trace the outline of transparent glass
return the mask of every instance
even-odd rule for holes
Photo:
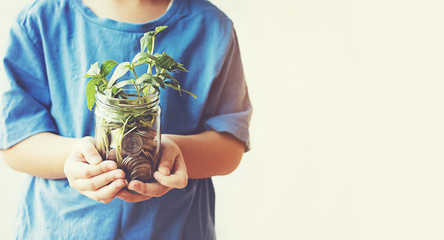
[[[103,159],[112,160],[124,171],[128,182],[132,180],[138,180],[144,182],[154,182],[153,174],[157,168],[159,160],[160,139],[160,117],[161,109],[159,105],[159,93],[153,94],[146,97],[130,99],[119,99],[108,97],[98,92],[96,95],[95,120],[96,145]]]

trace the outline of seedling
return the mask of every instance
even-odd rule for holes
[[[161,111],[157,109],[157,102],[162,89],[171,88],[178,91],[180,95],[185,92],[195,98],[194,94],[181,88],[180,82],[173,77],[173,73],[180,72],[189,72],[184,66],[165,53],[153,53],[157,34],[168,27],[159,25],[154,31],[146,32],[140,40],[140,52],[135,55],[131,61],[119,63],[113,60],[106,60],[101,65],[97,62],[92,64],[85,76],[90,78],[86,88],[87,107],[91,111],[96,104],[97,98],[111,100],[115,99],[116,104],[126,99],[125,105],[117,104],[118,108],[113,110],[112,117],[101,117],[98,123],[96,118],[96,135],[97,147],[103,158],[112,158],[127,174],[127,181],[136,179],[146,182],[153,181],[152,174],[157,167],[158,149],[149,150],[146,146],[160,146],[157,137],[147,138],[146,136],[155,136],[159,132],[152,127]],[[136,69],[146,67],[146,72],[138,76]],[[133,164],[131,159],[137,159],[143,166],[137,168],[137,164]],[[146,108],[136,107],[144,104],[148,104]],[[148,178],[140,173],[148,172]],[[129,151],[128,149],[137,149],[135,153]],[[151,164],[147,168],[147,162]],[[111,77],[108,75],[113,71]],[[143,161],[142,157],[148,161]]]

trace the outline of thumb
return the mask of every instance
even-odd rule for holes
[[[169,176],[174,163],[175,157],[170,154],[166,153],[161,155],[161,159],[159,163],[158,170],[161,173],[165,176]]]
[[[94,139],[93,139],[89,137],[88,138],[84,138],[83,141],[80,142],[80,150],[85,159],[89,164],[96,165],[102,161],[102,158],[99,153],[94,144]]]

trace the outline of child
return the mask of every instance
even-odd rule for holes
[[[36,0],[21,12],[11,30],[9,47],[4,60],[6,77],[2,78],[2,98],[0,144],[4,160],[12,168],[29,174],[26,191],[19,210],[18,239],[215,239],[214,224],[214,192],[211,176],[229,174],[237,167],[244,151],[249,149],[248,126],[251,114],[251,107],[244,78],[236,36],[231,22],[221,11],[206,0],[125,0]],[[155,52],[166,52],[187,68],[189,73],[175,74],[183,87],[197,95],[197,100],[185,95],[181,98],[176,91],[163,90],[160,101],[162,109],[161,123],[162,139],[160,165],[154,176],[159,183],[147,184],[134,180],[125,187],[124,174],[114,162],[101,158],[95,147],[94,134],[94,113],[87,109],[85,90],[88,79],[82,77],[93,63],[113,59],[119,62],[126,61],[139,51],[138,41],[143,34],[161,25],[169,27],[158,35]]]

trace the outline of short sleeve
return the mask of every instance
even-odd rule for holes
[[[1,98],[0,125],[0,149],[6,149],[33,135],[42,132],[56,132],[57,130],[53,119],[50,114],[51,103],[45,69],[45,64],[42,47],[37,37],[30,36],[23,26],[24,23],[15,23],[12,27],[10,32],[8,45],[3,59],[3,63],[0,94]]]
[[[252,112],[252,108],[244,75],[237,37],[234,28],[231,34],[230,43],[228,47],[222,67],[211,87],[205,110],[205,115],[204,130],[214,130],[220,132],[227,132],[241,141],[245,143],[245,151],[250,150],[249,131],[249,124]]]

